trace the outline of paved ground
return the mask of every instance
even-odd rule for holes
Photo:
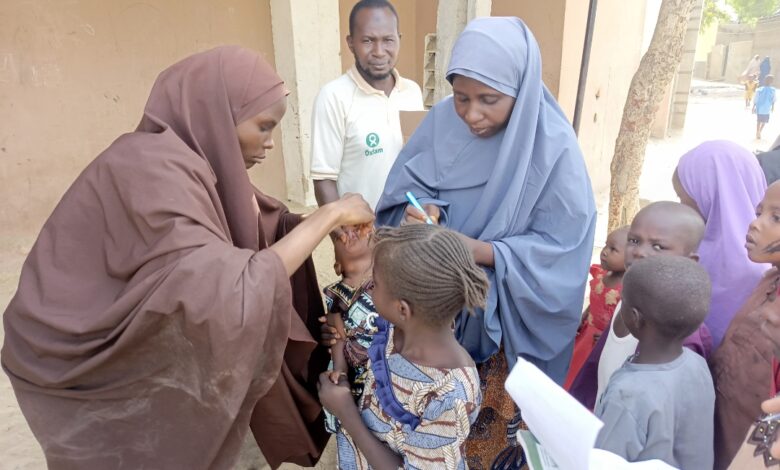
[[[640,194],[643,199],[650,200],[676,199],[670,181],[678,159],[682,154],[702,141],[712,139],[727,139],[736,141],[751,150],[766,149],[780,132],[780,116],[774,117],[765,130],[765,138],[759,142],[755,140],[755,118],[744,106],[738,87],[695,82],[685,131],[664,140],[650,142],[640,185]],[[5,374],[0,374],[0,469],[35,470],[45,468],[42,453],[19,410],[9,383]],[[4,310],[16,287],[22,262],[32,243],[32,238],[24,239],[3,240],[0,233],[0,311]],[[332,281],[335,277],[332,270],[332,247],[327,240],[315,251],[315,261],[323,284]],[[241,461],[237,468],[243,470],[267,468],[255,445],[250,441],[245,446]],[[335,468],[332,445],[318,468]],[[606,223],[605,217],[600,217],[596,251],[603,242]],[[599,201],[600,215],[605,213],[606,201]],[[298,468],[291,465],[282,468]],[[0,342],[4,332],[0,331]]]

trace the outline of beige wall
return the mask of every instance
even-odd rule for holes
[[[36,231],[78,172],[119,134],[134,129],[155,76],[174,61],[189,54],[219,44],[236,43],[262,50],[273,63],[273,47],[269,0],[234,0],[217,3],[207,0],[150,0],[146,2],[87,0],[67,4],[42,0],[4,0],[0,5],[0,145],[0,195],[6,203],[0,209],[0,235]],[[579,138],[597,194],[606,192],[609,181],[609,166],[629,84],[640,58],[646,1],[601,0],[599,6]],[[493,0],[493,14],[523,17],[536,36],[542,52],[544,82],[556,96],[570,119],[574,111],[588,2],[582,0]],[[396,0],[402,35],[399,71],[421,83],[424,34],[435,31],[437,0]],[[266,192],[284,199],[286,192],[283,157],[277,147],[270,160],[251,172],[253,180]],[[348,68],[354,61],[343,40],[348,31],[348,14],[356,0],[339,0],[341,67]]]
[[[167,66],[188,54],[222,44],[238,44],[261,50],[273,62],[269,0],[233,0],[221,2],[206,0],[147,0],[143,3],[127,0],[84,0],[77,2],[34,0],[3,0],[0,6],[0,173],[0,239],[36,232],[70,183],[91,160],[120,134],[132,130],[139,120],[150,88],[156,75]],[[273,195],[285,197],[284,168],[281,153],[277,150],[252,176],[258,186]]]
[[[610,177],[610,165],[626,99],[631,81],[640,61],[645,17],[644,2],[619,0],[599,0],[598,5],[590,62],[579,135],[579,141],[587,162],[594,189],[601,200],[608,193]]]
[[[543,80],[553,95],[558,96],[560,84],[563,47],[562,48],[566,5],[568,0],[546,0],[542,2],[535,0],[493,0],[492,16],[516,16],[522,19],[532,31],[539,44],[542,58],[543,72]],[[579,42],[584,38],[584,26],[582,36]],[[584,24],[586,19],[584,16],[581,20]],[[584,3],[588,3],[584,0],[578,0]],[[577,75],[580,66],[577,66]]]
[[[645,1],[601,0],[598,5],[587,83],[581,118],[579,140],[598,199],[602,201],[608,192],[610,176],[609,169],[629,85],[640,59],[645,15]],[[493,16],[517,16],[524,20],[536,37],[541,50],[543,65],[543,80],[570,119],[574,113],[588,12],[588,0],[551,0],[544,2],[533,0],[493,0]]]
[[[427,33],[436,33],[436,15],[438,0],[393,0],[393,4],[398,12],[401,38],[401,47],[397,67],[401,75],[415,81],[422,86],[424,37]],[[349,13],[358,0],[339,0],[341,41],[341,55],[342,69],[346,70],[352,66],[354,59],[346,44],[345,38],[349,33]]]
[[[565,13],[561,57],[559,90],[557,98],[560,105],[569,119],[573,120],[579,86],[579,79],[582,62],[582,57],[587,25],[587,18],[589,7],[589,1],[575,0],[568,0]],[[591,63],[593,63],[593,57],[591,53]]]

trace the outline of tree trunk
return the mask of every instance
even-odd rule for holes
[[[651,127],[660,103],[673,78],[682,57],[685,34],[688,27],[690,15],[697,0],[662,0],[657,24],[648,50],[642,58],[639,66],[632,80],[623,112],[622,120],[611,165],[611,176],[608,231],[629,224],[639,209],[639,196],[638,185]]]

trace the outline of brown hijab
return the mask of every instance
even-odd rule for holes
[[[245,170],[234,126],[264,109],[286,95],[282,80],[257,53],[238,47],[221,47],[189,57],[167,69],[157,78],[137,131],[120,137],[90,164],[68,190],[44,226],[22,270],[18,291],[4,314],[5,337],[1,364],[11,379],[20,406],[45,453],[49,468],[230,468],[237,457],[255,406],[282,410],[289,418],[281,431],[303,433],[302,440],[281,442],[272,435],[258,437],[262,448],[274,448],[276,461],[317,459],[320,448],[305,427],[316,429],[319,411],[307,372],[317,373],[324,362],[308,329],[313,331],[319,302],[292,301],[293,293],[312,293],[313,267],[309,261],[293,278],[293,290],[280,259],[267,247],[298,222],[298,217],[288,213],[284,206],[253,188]],[[262,212],[257,217],[251,199],[254,195]]]
[[[770,397],[774,377],[772,365],[773,351],[772,343],[760,332],[761,324],[761,308],[780,308],[780,301],[777,296],[780,273],[777,269],[770,269],[741,309],[732,320],[721,344],[709,360],[716,393],[715,420],[715,470],[725,470],[729,465],[742,444],[751,425],[762,413],[760,405],[762,401]]]

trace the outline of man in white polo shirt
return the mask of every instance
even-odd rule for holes
[[[334,201],[347,192],[361,194],[371,206],[375,207],[380,197],[390,170],[403,144],[399,115],[399,111],[423,110],[422,93],[415,82],[401,77],[395,69],[399,48],[398,17],[395,8],[387,0],[362,0],[355,5],[350,13],[348,45],[355,58],[355,65],[342,76],[324,86],[315,100],[312,128],[311,175],[314,181],[315,195],[319,206]]]

